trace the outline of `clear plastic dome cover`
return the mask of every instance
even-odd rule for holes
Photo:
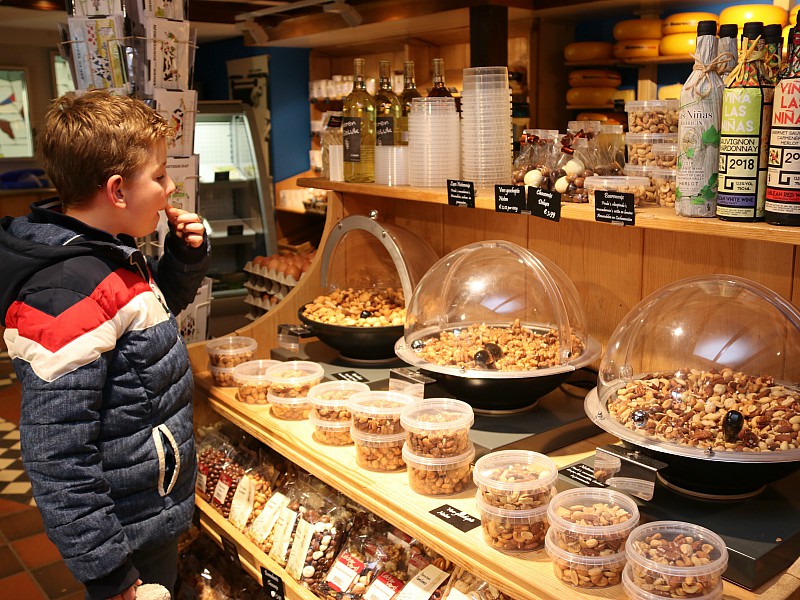
[[[597,358],[599,350],[587,335],[584,311],[576,288],[566,274],[549,259],[508,241],[482,241],[457,249],[434,264],[418,284],[408,304],[403,341],[396,349],[400,357],[415,365],[438,368],[439,372],[477,370],[482,377],[531,376],[531,372],[573,370],[578,362],[582,366]],[[466,337],[476,335],[486,341],[496,333],[494,327],[509,333],[510,344],[495,354],[495,344],[484,344],[491,356],[485,356],[491,364],[488,368],[481,356],[471,355],[449,362],[424,356],[424,347],[434,340],[449,336],[451,342],[465,341]],[[513,340],[515,332],[542,334],[532,342],[540,347],[550,345],[548,357],[529,360],[534,355],[525,346],[529,341]]]

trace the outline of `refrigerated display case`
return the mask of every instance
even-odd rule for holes
[[[211,242],[212,254],[208,274],[213,279],[212,292],[210,336],[246,325],[249,307],[244,301],[247,291],[243,285],[247,278],[244,268],[247,262],[257,255],[268,255],[277,252],[275,228],[273,189],[268,160],[263,151],[252,107],[239,101],[200,101],[198,105],[195,134],[194,150],[199,156],[199,179],[198,212],[206,221]]]

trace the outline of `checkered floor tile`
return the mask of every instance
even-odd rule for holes
[[[31,486],[23,469],[21,457],[19,431],[14,423],[0,419],[0,499],[8,500],[30,505],[35,505],[32,497]]]
[[[0,352],[0,388],[10,385],[17,379],[7,351],[4,350]]]

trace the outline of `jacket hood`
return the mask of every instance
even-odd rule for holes
[[[5,324],[5,315],[10,305],[15,301],[22,286],[32,275],[52,265],[76,256],[113,253],[119,256],[121,252],[129,254],[136,251],[133,247],[124,249],[119,239],[107,233],[89,226],[56,210],[61,205],[56,201],[46,200],[31,206],[33,212],[23,217],[4,217],[0,223],[0,316]]]

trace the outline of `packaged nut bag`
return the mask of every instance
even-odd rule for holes
[[[227,519],[230,515],[232,500],[245,473],[253,469],[257,464],[257,457],[252,451],[240,446],[228,454],[226,460],[222,463],[217,483],[211,496],[210,504]]]
[[[445,590],[443,600],[512,600],[510,597],[480,577],[471,573],[465,569],[457,567],[450,579],[448,584]]]
[[[231,503],[229,521],[243,532],[262,511],[272,494],[280,473],[275,461],[262,458],[256,466],[246,472],[240,481]]]
[[[197,447],[198,461],[198,472],[196,480],[196,492],[203,500],[210,502],[218,483],[221,470],[228,460],[230,455],[233,451],[233,447],[225,436],[216,431],[212,431],[198,441]]]

